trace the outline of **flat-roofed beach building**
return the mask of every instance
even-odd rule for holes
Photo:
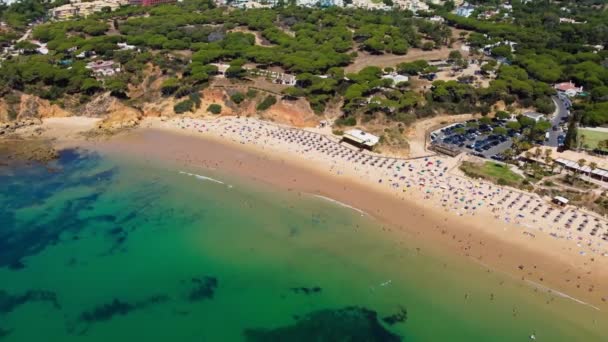
[[[379,137],[369,133],[363,131],[358,129],[353,129],[345,132],[342,138],[342,140],[358,147],[363,148],[370,150],[379,142]]]

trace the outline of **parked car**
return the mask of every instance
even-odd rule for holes
[[[479,130],[482,132],[488,132],[492,131],[492,127],[486,124],[483,124],[479,126]]]

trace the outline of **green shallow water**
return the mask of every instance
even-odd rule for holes
[[[224,184],[178,172],[174,166],[133,161],[65,150],[52,171],[40,166],[20,167],[0,176],[0,329],[0,341],[339,341],[349,337],[351,341],[526,341],[533,332],[539,341],[606,341],[608,326],[605,314],[570,300],[535,290],[522,282],[491,272],[472,262],[416,249],[416,241],[390,241],[395,237],[382,233],[380,224],[348,208],[314,196],[294,194],[207,171],[182,170],[220,180]]]

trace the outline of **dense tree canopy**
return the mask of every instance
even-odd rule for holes
[[[496,72],[497,77],[485,88],[475,88],[462,79],[455,81],[436,81],[423,92],[415,93],[407,83],[396,85],[378,67],[367,67],[357,73],[345,74],[344,69],[359,54],[407,54],[411,48],[431,49],[451,44],[451,29],[445,25],[414,17],[408,12],[390,12],[337,8],[302,8],[290,6],[248,10],[216,8],[211,0],[186,0],[178,4],[149,7],[124,6],[112,12],[103,11],[84,18],[35,25],[32,37],[46,43],[50,51],[48,55],[36,55],[32,43],[24,41],[18,47],[28,53],[3,62],[0,68],[0,95],[16,90],[34,93],[53,100],[66,96],[82,94],[88,96],[104,90],[125,98],[129,84],[142,82],[144,69],[152,65],[160,69],[165,79],[161,87],[161,94],[181,98],[194,94],[208,83],[217,73],[216,63],[227,64],[226,77],[237,80],[247,77],[246,66],[253,64],[258,68],[281,67],[284,71],[297,75],[298,85],[282,92],[286,98],[306,98],[316,112],[322,112],[333,99],[342,98],[345,115],[380,112],[403,122],[409,122],[413,116],[431,115],[439,110],[454,113],[477,112],[487,113],[494,102],[503,101],[508,105],[516,103],[547,113],[554,111],[552,83],[571,80],[589,91],[589,96],[576,102],[583,124],[599,125],[608,123],[608,86],[607,51],[595,51],[594,45],[608,45],[608,17],[605,11],[594,11],[583,5],[542,2],[527,5],[514,0],[510,19],[500,16],[486,20],[459,17],[448,13],[443,14],[450,25],[475,31],[465,36],[472,49],[484,49],[503,63],[490,62],[481,66],[485,75]],[[50,4],[41,0],[21,0],[8,7],[0,7],[0,16],[17,31],[0,34],[0,44],[6,45],[23,33],[26,24],[44,16],[48,8],[61,2]],[[110,78],[95,78],[85,64],[94,60],[113,60],[121,67],[121,74]],[[423,60],[397,64],[394,69],[399,74],[414,77],[438,71]],[[568,6],[568,16],[583,22],[576,25],[560,23],[559,18],[565,15],[562,6]],[[462,67],[469,62],[455,49],[448,58]],[[178,106],[180,111],[197,102],[190,99]],[[119,42],[133,45],[134,49],[119,48]],[[486,5],[494,5],[492,1],[482,1]]]
[[[578,2],[556,3],[541,1],[523,3],[514,0],[511,16],[488,20],[459,17],[449,13],[443,14],[449,23],[457,27],[475,31],[466,39],[473,48],[482,48],[487,45],[508,41],[516,43],[514,54],[508,46],[500,45],[492,49],[491,53],[499,57],[505,57],[523,70],[500,70],[501,76],[483,96],[510,99],[506,94],[510,93],[535,105],[543,112],[552,111],[552,106],[543,94],[548,95],[549,91],[539,82],[552,83],[571,80],[590,92],[591,96],[578,100],[587,104],[580,106],[580,117],[584,124],[597,125],[608,123],[608,112],[602,113],[596,109],[602,107],[601,103],[595,104],[606,100],[608,81],[608,51],[604,49],[597,51],[596,45],[608,47],[608,11],[596,9],[588,3]],[[564,17],[576,20],[577,24],[561,23],[559,19]],[[527,74],[529,78],[521,77],[524,70]]]

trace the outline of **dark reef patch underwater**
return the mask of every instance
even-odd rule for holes
[[[80,320],[90,323],[103,321],[107,321],[118,315],[126,315],[134,311],[144,309],[156,304],[162,303],[168,301],[170,298],[166,295],[154,295],[132,303],[117,299],[112,300],[111,302],[102,304],[92,309],[92,310],[83,312],[80,316]]]
[[[61,309],[61,306],[58,301],[55,293],[50,291],[38,290],[29,290],[22,294],[12,295],[3,290],[0,290],[0,315],[7,314],[11,312],[20,306],[26,304],[30,302],[50,302],[55,309]]]
[[[340,309],[327,309],[315,311],[297,319],[297,322],[292,325],[271,329],[249,329],[244,332],[246,339],[251,342],[268,342],[275,341],[308,342],[312,341],[319,342],[349,341],[384,342],[402,341],[400,337],[385,329],[379,322],[376,312],[365,308],[357,307],[347,307]]]
[[[76,235],[88,226],[97,222],[112,222],[112,218],[104,215],[87,217],[82,214],[92,208],[112,180],[116,172],[115,168],[97,169],[101,159],[97,154],[68,149],[61,151],[58,159],[47,166],[39,164],[24,165],[12,170],[10,174],[0,174],[0,205],[3,209],[0,213],[0,267],[8,267],[14,270],[24,269],[27,264],[24,259],[42,252],[49,246],[59,243],[62,235],[69,233]],[[54,196],[61,192],[79,187],[94,187],[95,191],[60,202],[46,203]],[[33,206],[41,206],[46,208],[27,218],[17,218],[17,212]]]
[[[193,287],[188,295],[188,299],[190,302],[194,302],[206,299],[212,299],[215,291],[218,285],[218,281],[217,278],[209,276],[204,276],[200,278],[192,278],[191,281]]]
[[[0,339],[1,339],[8,336],[11,332],[11,330],[5,329],[4,329],[0,327]]]

